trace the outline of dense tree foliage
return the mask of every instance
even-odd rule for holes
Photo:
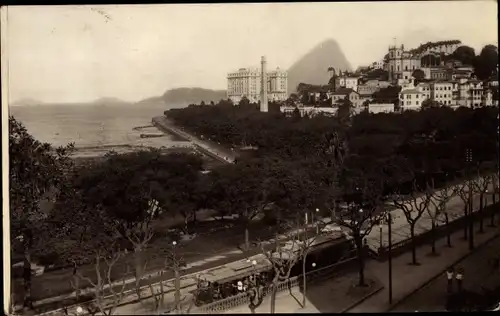
[[[48,232],[45,228],[46,221],[50,210],[42,209],[41,204],[44,199],[52,199],[59,193],[62,186],[65,173],[72,164],[69,157],[73,150],[73,144],[64,147],[52,148],[50,144],[39,142],[30,135],[25,127],[13,117],[9,117],[9,151],[10,159],[9,164],[10,186],[10,212],[12,247],[14,257],[22,254],[24,265],[24,272],[25,298],[24,305],[31,308],[31,270],[32,256],[36,256],[43,246],[42,242]]]

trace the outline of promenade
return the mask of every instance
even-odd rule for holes
[[[170,133],[172,133],[186,140],[191,142],[195,148],[204,154],[212,158],[222,162],[229,163],[233,163],[238,156],[236,152],[228,149],[221,145],[209,140],[203,140],[183,130],[182,128],[178,127],[165,116],[159,116],[152,119],[152,123],[157,127]]]
[[[392,237],[392,245],[410,239],[410,227],[402,209],[395,208],[390,212],[393,220],[391,227]],[[379,247],[388,247],[389,242],[388,235],[388,225],[374,226],[370,233],[366,237],[368,247],[373,251],[378,252]],[[436,207],[434,203],[429,203],[428,208],[417,222],[415,229],[415,236],[431,230],[432,221],[432,217],[435,217]],[[461,198],[455,195],[448,202],[446,206],[446,211],[448,215],[450,223],[459,218],[464,217],[463,202]],[[417,211],[413,209],[415,205],[419,205],[425,198],[421,196],[412,201],[406,203],[413,211],[412,217],[415,219]],[[473,211],[478,210],[479,204],[479,194],[473,194]],[[437,226],[441,226],[445,225],[445,217],[442,215],[436,217],[436,222]],[[492,204],[492,194],[488,192],[485,196],[484,206]],[[493,186],[491,183],[487,191],[493,192]]]
[[[482,287],[490,289],[500,286],[500,269],[495,271],[491,259],[500,254],[500,238],[497,238],[478,249],[472,254],[460,262],[457,266],[461,267],[464,271],[464,279],[463,288],[469,291],[473,291],[477,293],[482,293]],[[447,298],[447,279],[444,273],[417,291],[401,301],[390,310],[396,312],[413,311],[426,312],[439,311],[444,309]],[[457,290],[456,283],[453,291]],[[458,243],[462,242],[459,239]]]

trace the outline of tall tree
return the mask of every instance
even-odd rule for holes
[[[272,202],[269,200],[270,180],[266,174],[266,164],[256,164],[249,162],[243,162],[237,164],[224,166],[212,171],[209,177],[211,182],[209,192],[208,206],[216,211],[221,215],[226,215],[237,214],[239,221],[243,224],[245,231],[245,249],[250,248],[250,237],[249,228],[251,221],[264,212],[265,208]]]
[[[151,150],[124,154],[109,153],[103,162],[90,170],[85,176],[80,187],[85,202],[89,204],[89,209],[102,213],[103,217],[114,223],[114,228],[119,235],[131,244],[134,250],[135,271],[137,286],[143,274],[143,261],[142,254],[153,237],[155,231],[153,225],[156,219],[165,214],[164,209],[172,213],[176,210],[166,209],[179,200],[167,201],[165,197],[176,197],[180,195],[173,192],[186,172],[200,169],[200,160],[188,154],[173,154],[163,155],[157,150]]]
[[[460,46],[452,53],[453,57],[461,62],[465,65],[474,65],[475,58],[476,56],[475,51],[472,47],[466,46]]]
[[[65,171],[71,167],[72,163],[70,156],[73,151],[73,144],[63,147],[53,148],[50,144],[40,142],[30,135],[24,125],[11,116],[9,120],[9,146],[10,204],[11,236],[20,243],[13,242],[13,250],[22,252],[24,256],[24,281],[25,295],[23,305],[28,308],[32,308],[31,291],[31,268],[33,252],[47,236],[43,236],[43,223],[48,214],[40,208],[40,202],[47,197],[53,198],[52,194],[57,194],[58,188],[61,186]],[[20,249],[16,249],[16,245],[20,245]]]
[[[426,184],[426,187],[423,188],[417,184],[417,180],[415,178],[412,182],[412,189],[406,194],[398,194],[394,195],[392,200],[395,206],[402,210],[410,229],[410,236],[412,243],[412,264],[417,265],[419,264],[417,260],[416,251],[415,228],[417,223],[426,211],[429,206],[432,195],[432,191],[430,186]]]
[[[423,81],[421,80],[425,79],[425,75],[424,71],[421,70],[421,69],[417,69],[413,71],[412,75],[415,79],[417,81]]]
[[[456,195],[456,187],[452,186],[450,187],[446,186],[446,187],[434,190],[434,194],[432,196],[431,201],[436,211],[434,214],[438,214],[444,216],[445,220],[447,239],[447,243],[448,247],[451,247],[451,233],[449,225],[449,215],[447,211],[447,205],[450,200]],[[431,252],[435,253],[435,234],[432,240],[432,247]],[[437,219],[437,216],[433,217],[433,218]],[[433,214],[428,214],[432,216]]]
[[[475,73],[479,79],[483,80],[488,79],[495,73],[498,63],[498,48],[493,45],[486,45],[481,51],[481,53],[476,57],[475,62]]]
[[[378,222],[382,212],[383,198],[383,185],[381,174],[377,172],[373,165],[367,168],[361,164],[361,160],[352,156],[348,156],[349,163],[343,165],[342,173],[340,177],[341,197],[344,203],[335,213],[334,221],[337,225],[347,228],[352,237],[357,251],[358,263],[359,286],[366,286],[364,272],[365,268],[366,252],[367,250],[364,241],[366,236],[369,235],[374,225]]]

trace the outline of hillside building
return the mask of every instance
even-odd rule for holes
[[[389,47],[388,59],[386,68],[389,74],[389,81],[393,81],[404,78],[403,72],[408,72],[411,74],[415,70],[421,68],[421,62],[420,57],[416,55],[404,50],[404,45],[399,46],[401,47],[393,46]]]
[[[399,102],[401,110],[418,110],[422,107],[422,103],[425,99],[425,95],[418,89],[412,88],[414,89],[408,89],[402,90],[399,94]]]
[[[439,103],[443,105],[452,106],[453,102],[453,83],[446,81],[437,81],[429,84],[430,90],[430,99]]]

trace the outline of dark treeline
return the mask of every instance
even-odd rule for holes
[[[206,106],[193,106],[185,109],[172,110],[165,112],[173,121],[198,135],[202,135],[229,147],[237,147],[251,145],[258,148],[255,156],[266,157],[276,156],[286,158],[287,161],[320,159],[319,153],[327,144],[329,134],[342,133],[347,141],[350,155],[366,160],[384,160],[401,159],[410,163],[413,168],[424,170],[423,162],[427,161],[426,172],[457,173],[465,168],[465,149],[473,150],[475,162],[496,161],[496,136],[498,124],[497,115],[499,110],[493,106],[476,109],[460,108],[456,110],[446,107],[431,108],[420,111],[407,111],[401,114],[393,113],[370,114],[364,113],[353,117],[349,128],[344,127],[338,119],[319,115],[312,117],[286,117],[280,113],[261,113],[254,108],[241,108],[237,106],[210,107]]]

